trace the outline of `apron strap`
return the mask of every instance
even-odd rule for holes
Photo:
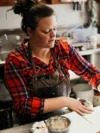
[[[56,67],[60,73],[62,70],[63,75],[64,73],[65,79],[65,80],[69,89],[71,88],[70,81],[64,70],[61,66],[59,62],[58,64],[58,60],[54,54],[54,49],[51,48],[51,53],[54,59],[56,66]]]
[[[28,42],[28,56],[29,60],[32,64],[32,65],[34,72],[34,78],[37,80],[36,68],[35,67],[34,58],[32,58],[32,51],[30,47],[30,44]]]

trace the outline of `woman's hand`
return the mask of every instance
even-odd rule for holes
[[[83,116],[85,113],[88,114],[92,113],[94,111],[88,107],[87,107],[80,102],[80,101],[73,98],[67,97],[66,102],[67,105],[66,106],[72,110]]]

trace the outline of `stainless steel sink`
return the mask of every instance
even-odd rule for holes
[[[23,41],[25,34],[19,29],[3,29],[1,30],[0,31],[0,66],[3,65],[4,65],[6,57],[7,57],[10,52],[11,51],[17,47],[19,46],[17,45],[21,45],[19,44]]]
[[[16,48],[17,46],[18,48],[18,44],[19,46],[22,41],[23,41],[25,34],[19,29],[3,29],[5,30],[0,30],[0,50],[1,52],[6,51],[11,51],[11,50]]]

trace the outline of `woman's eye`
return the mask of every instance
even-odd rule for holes
[[[43,31],[43,33],[48,34],[50,32],[48,31]]]
[[[55,28],[45,31],[42,32],[46,34],[47,34],[51,32],[52,31],[56,31],[57,30],[56,26]]]

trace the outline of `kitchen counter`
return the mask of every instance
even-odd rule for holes
[[[33,123],[29,123],[31,124],[27,124],[20,126],[11,128],[3,130],[0,130],[0,133],[30,133],[30,130],[29,130],[31,127]]]
[[[83,116],[83,117],[78,114],[79,113],[73,112],[63,115],[66,117],[70,119],[71,121],[70,132],[68,133],[95,133],[100,131],[100,106],[97,106],[93,108],[94,111],[90,114],[85,114],[85,116]]]
[[[64,115],[64,117],[66,117],[70,119],[71,120],[71,124],[69,133],[97,133],[95,132],[100,131],[100,106],[98,106],[94,108],[94,112],[91,114],[86,114],[86,116],[84,118],[80,116],[80,115],[75,112],[72,112]],[[8,129],[4,130],[0,130],[0,133],[30,133],[30,128],[31,128],[33,123],[29,123],[31,124],[22,125],[22,126],[15,127]]]

